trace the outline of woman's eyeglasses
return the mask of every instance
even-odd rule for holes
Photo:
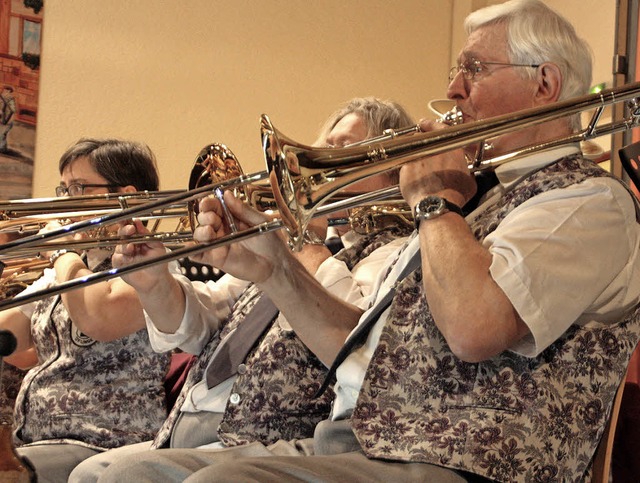
[[[68,186],[60,185],[56,187],[55,191],[57,197],[61,197],[66,195],[73,196],[79,196],[83,195],[86,188],[92,188],[103,187],[111,189],[119,187],[118,185],[108,184],[90,184],[76,183],[72,183]]]

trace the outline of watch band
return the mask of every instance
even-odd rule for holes
[[[74,250],[64,249],[61,249],[54,251],[49,258],[50,265],[54,265],[55,262],[58,258],[67,253],[74,253],[78,255],[80,254],[76,251]]]
[[[444,198],[443,198],[446,207],[448,211],[454,212],[458,214],[464,218],[464,214],[462,208],[457,205],[451,202]]]

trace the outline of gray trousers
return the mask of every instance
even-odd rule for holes
[[[100,454],[100,451],[94,450],[80,445],[72,444],[38,444],[36,445],[17,448],[17,452],[21,456],[28,458],[36,471],[37,481],[40,483],[66,483],[72,470],[80,463],[93,455]]]
[[[222,413],[201,412],[197,413],[181,413],[172,431],[170,442],[172,448],[193,448],[218,441],[217,429],[222,417]],[[69,476],[68,483],[95,483],[103,472],[112,464],[119,461],[125,457],[151,450],[152,440],[105,451],[89,458],[79,464]]]
[[[404,463],[370,459],[365,456],[350,428],[348,421],[331,422],[325,421],[318,425],[314,438],[289,442],[279,441],[269,447],[258,443],[235,447],[214,450],[194,449],[162,449],[125,456],[105,469],[98,481],[102,483],[130,481],[143,482],[241,482],[280,483],[294,481],[323,482],[385,482],[389,481],[455,483],[470,481],[458,472],[434,465],[419,463]]]

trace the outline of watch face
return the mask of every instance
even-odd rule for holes
[[[429,196],[424,199],[418,204],[418,211],[426,218],[430,218],[442,214],[446,207],[443,199],[439,197],[435,196]]]
[[[426,206],[426,212],[429,213],[435,213],[439,212],[442,208],[442,204],[438,202],[436,202]]]
[[[444,198],[438,196],[432,195],[421,200],[415,207],[415,216],[414,221],[416,229],[419,231],[420,221],[432,219],[440,216],[448,212],[452,211],[464,217],[462,210],[454,204],[449,202]]]

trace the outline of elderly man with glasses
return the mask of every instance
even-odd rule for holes
[[[483,197],[478,208],[465,217],[462,208],[476,191],[476,182],[469,173],[467,157],[476,155],[476,145],[413,161],[401,167],[400,186],[405,201],[415,209],[415,232],[381,273],[371,307],[364,312],[332,297],[311,281],[278,237],[268,235],[257,245],[248,240],[206,253],[207,261],[230,273],[254,279],[286,316],[297,334],[337,378],[331,417],[317,425],[312,442],[280,441],[270,446],[227,450],[224,454],[203,451],[194,456],[170,449],[163,466],[139,464],[138,473],[104,473],[113,481],[136,480],[151,474],[154,481],[216,482],[221,481],[412,481],[421,482],[506,481],[589,481],[594,453],[606,424],[615,394],[640,335],[640,228],[637,202],[624,184],[583,156],[578,145],[568,145],[526,156],[496,169],[498,184]],[[487,119],[585,94],[591,82],[590,50],[567,21],[539,0],[513,0],[474,11],[464,22],[468,35],[447,93],[461,111],[464,123]],[[564,118],[528,126],[490,140],[494,156],[568,135],[576,129],[577,119]],[[213,240],[227,231],[219,200],[208,198],[201,202],[196,240]],[[264,218],[226,192],[227,206],[240,225],[254,225]],[[431,121],[421,122],[424,132],[448,128]]]

